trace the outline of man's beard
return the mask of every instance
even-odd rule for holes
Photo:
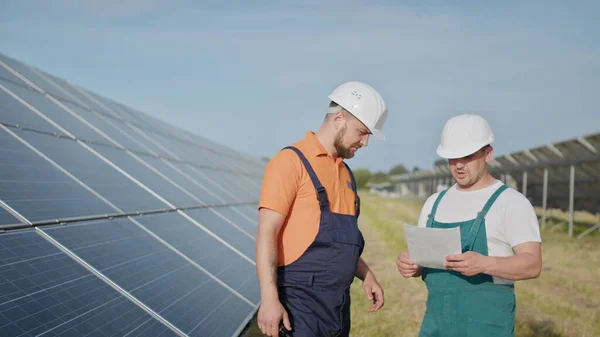
[[[334,146],[339,157],[346,159],[353,158],[354,154],[350,148],[351,147],[344,147],[342,143],[342,140],[346,132],[347,126],[345,126],[341,129],[340,129],[334,140]]]

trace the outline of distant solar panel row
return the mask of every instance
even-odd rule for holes
[[[514,181],[517,189],[522,190],[535,206],[542,206],[544,202],[544,177],[546,177],[546,207],[551,208],[559,208],[565,210],[570,208],[570,193],[571,169],[573,173],[573,209],[596,213],[600,213],[600,132],[573,139],[500,156],[490,161],[490,172],[499,179],[503,177]],[[452,182],[452,176],[445,160],[439,160],[433,169],[396,176],[392,178],[399,184],[421,184],[421,188],[428,193],[432,193],[440,182]]]
[[[237,336],[259,306],[259,292],[255,272],[256,205],[263,168],[262,162],[162,122],[0,54],[0,230],[4,231],[0,236],[0,336],[58,336],[62,335],[109,336]]]

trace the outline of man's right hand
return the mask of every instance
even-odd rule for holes
[[[416,277],[420,276],[422,272],[422,268],[414,263],[411,259],[409,253],[403,251],[398,257],[396,263],[398,269],[402,276],[406,277],[404,278]]]
[[[279,337],[279,325],[282,320],[285,327],[289,332],[291,330],[291,326],[287,312],[281,303],[277,300],[272,300],[270,301],[262,302],[258,312],[258,326],[262,333],[270,337]]]

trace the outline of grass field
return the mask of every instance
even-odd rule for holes
[[[600,336],[600,235],[592,235],[580,240],[568,237],[565,232],[566,228],[543,231],[543,271],[538,279],[518,282],[516,286],[517,300],[517,320],[516,335],[520,337],[585,337]],[[363,256],[374,271],[385,292],[385,305],[378,313],[367,313],[368,304],[358,279],[352,286],[352,337],[417,336],[425,307],[426,289],[421,279],[404,279],[397,271],[395,261],[397,254],[406,249],[402,227],[405,222],[415,224],[418,217],[421,203],[413,200],[386,199],[366,192],[361,192],[362,206],[360,226],[367,243]],[[262,336],[253,323],[249,336]]]

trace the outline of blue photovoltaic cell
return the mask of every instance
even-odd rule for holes
[[[138,127],[132,126],[131,123],[125,124],[119,121],[112,121],[114,125],[115,129],[121,130],[121,132],[127,133],[131,137],[144,144],[144,152],[170,159],[175,160],[173,155],[159,146],[161,144],[153,143],[152,140],[145,137],[149,132],[142,129]]]
[[[29,69],[23,64],[11,58],[4,56],[0,54],[0,59],[4,62],[10,67],[32,82],[46,92],[50,93],[52,96],[63,99],[69,99],[69,97],[62,92],[57,88],[52,85],[40,77],[35,73]]]
[[[257,200],[260,193],[260,188],[262,181],[261,182],[262,177],[257,179],[256,177],[246,176],[241,177],[241,182],[240,186],[246,190],[250,197],[250,200]],[[225,173],[225,180],[229,179],[231,176],[235,176],[235,174],[229,173]]]
[[[0,130],[0,166],[2,174],[0,176],[0,199],[31,222],[76,217],[108,214],[117,212],[100,199],[32,150],[4,130]],[[61,140],[44,135],[47,143],[59,143]],[[9,128],[17,134],[22,134],[24,132]],[[12,219],[11,223],[18,223]],[[5,217],[0,215],[0,219]]]
[[[59,131],[56,128],[43,119],[29,108],[7,93],[3,90],[0,90],[0,122],[17,125],[34,129],[41,131],[55,133]],[[54,104],[32,89],[27,89],[27,88],[3,81],[0,78],[0,83],[14,94],[25,100],[27,97],[32,96],[39,98],[46,99],[49,104]]]
[[[2,208],[0,208],[0,225],[7,225],[14,224],[18,224],[21,222],[18,220],[9,213]],[[1,180],[0,183],[1,185]],[[1,201],[1,197],[0,199]]]
[[[118,143],[118,145],[113,144],[112,142],[98,134],[99,133],[90,128],[79,128],[79,134],[74,129],[74,131],[67,129],[67,131],[75,133],[78,136],[85,139],[90,139],[97,138],[98,136],[102,137],[100,143],[118,146],[136,151],[145,151],[144,147],[127,137],[113,126],[110,122],[115,122],[119,123],[118,121],[109,117],[101,116],[98,113],[87,110],[78,106],[67,103],[63,104],[86,121],[105,134],[114,141]]]
[[[243,215],[239,213],[238,207],[228,207],[219,207],[214,209],[235,223],[240,227],[254,236],[256,236],[257,228],[258,228],[256,222],[258,218],[251,218],[252,220],[249,219]]]
[[[38,93],[9,83],[5,85],[12,92],[61,127],[76,137],[88,140],[106,143],[108,142],[100,135],[48,98]],[[41,131],[50,132],[65,133],[58,128],[52,125],[47,121],[24,105],[12,97],[6,98],[14,101],[8,104],[11,111],[7,111],[8,117],[2,116],[2,120],[9,123],[17,124]],[[21,116],[12,116],[18,111]],[[3,96],[8,94],[2,92]]]
[[[143,159],[149,164],[167,176],[203,202],[208,205],[219,205],[223,203],[212,194],[209,188],[212,187],[204,185],[193,177],[181,171],[181,173],[158,158],[144,156]],[[171,161],[170,164],[177,168],[176,163]],[[205,186],[203,188],[199,186]],[[198,201],[196,204],[200,204]]]
[[[184,332],[193,336],[207,336],[200,334],[200,328],[210,329],[205,332],[210,335],[220,325],[222,318],[215,314],[224,305],[226,311],[235,310],[236,319],[249,314],[253,308],[238,297],[232,297],[227,303],[223,304],[224,299],[230,299],[231,292],[151,236],[127,219],[116,219],[50,229],[46,232],[55,239],[160,315]],[[237,327],[229,325],[216,335],[231,335]]]
[[[100,96],[92,92],[85,90],[85,93],[91,97],[91,98],[78,93],[84,103],[89,106],[103,113],[103,114],[116,115],[130,123],[146,130],[154,128],[146,122],[144,117],[142,114],[133,112],[131,109],[119,103],[102,96]]]
[[[260,297],[257,279],[255,275],[255,266],[209,235],[204,231],[177,214],[173,213],[167,213],[143,216],[134,218],[140,223],[184,254],[234,289],[246,298],[254,303],[258,303]]]
[[[123,336],[129,333],[136,336],[140,332],[146,332],[146,336],[174,336],[172,332],[148,314],[32,230],[0,235],[0,336],[67,336],[92,334],[104,336]]]
[[[25,140],[94,190],[125,212],[134,212],[148,210],[165,209],[169,207],[119,172],[86,149],[81,145],[69,139],[62,139],[27,131],[14,132]]]
[[[158,147],[149,140],[145,138],[136,131],[130,126],[126,125],[124,121],[111,117],[103,116],[100,119],[99,114],[86,113],[85,110],[81,109],[87,120],[94,120],[93,124],[103,132],[114,140],[119,143],[119,145],[128,149],[152,155],[158,155],[165,158],[172,158],[172,156]]]
[[[212,170],[195,167],[188,164],[178,163],[174,165],[204,186],[212,192],[218,200],[222,200],[227,203],[236,203],[240,201],[232,192],[228,191],[222,186],[210,179],[209,175]]]
[[[0,84],[2,84],[2,85],[6,82],[10,82],[24,86],[28,85],[12,73],[2,66],[0,64]],[[2,60],[2,54],[0,54],[0,60]]]
[[[248,192],[247,183],[241,176],[229,173],[216,171],[217,170],[204,170],[203,172],[215,185],[219,185],[221,188],[226,190],[235,197],[238,202],[244,202],[257,201],[259,194],[257,193],[252,195]]]
[[[255,260],[255,240],[238,230],[224,219],[215,214],[213,210],[206,208],[202,208],[200,209],[193,209],[187,210],[183,213],[186,213],[202,225],[215,234],[234,247],[249,258]]]
[[[254,219],[257,223],[258,221],[258,204],[253,204],[255,205],[246,205],[236,206],[237,210],[238,209],[252,219]]]
[[[219,169],[223,169],[222,165],[217,161],[209,151],[198,146],[194,146],[186,142],[180,141],[174,138],[167,138],[162,135],[157,134],[153,134],[153,137],[163,145],[182,159],[200,166],[206,166]]]
[[[197,201],[170,182],[140,162],[125,151],[118,149],[95,145],[89,145],[94,149],[136,179],[166,200],[170,203],[177,207],[188,207],[202,205]],[[147,159],[152,160],[152,158],[139,154],[135,154],[148,164]]]
[[[81,108],[85,108],[94,110],[106,116],[111,117],[115,117],[119,115],[107,110],[111,108],[109,107],[105,108],[102,104],[97,104],[94,100],[90,99],[85,95],[81,93],[70,85],[61,79],[49,74],[44,73],[45,76],[49,77],[51,81],[60,86],[62,90],[66,91],[70,100],[79,105],[81,105]],[[98,100],[96,95],[95,99]]]

